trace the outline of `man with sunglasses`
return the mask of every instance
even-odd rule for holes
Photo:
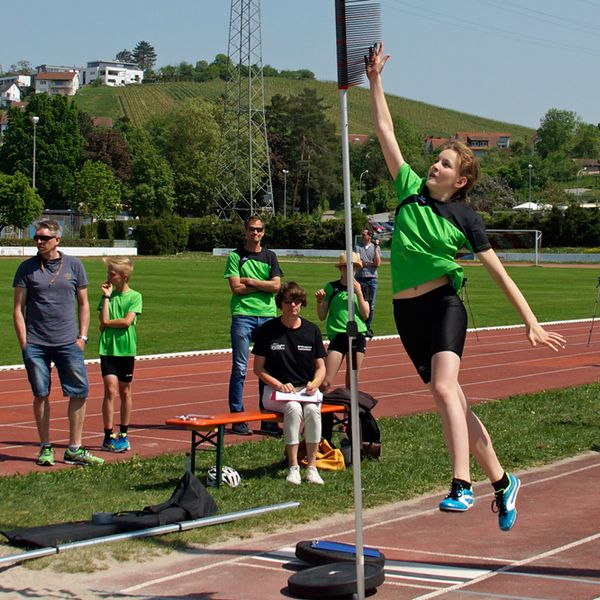
[[[245,220],[245,245],[229,253],[224,275],[228,281],[232,293],[231,304],[232,319],[231,323],[232,365],[229,387],[229,405],[231,413],[244,411],[243,390],[247,370],[249,349],[254,332],[265,322],[277,316],[275,295],[280,289],[282,273],[275,253],[261,246],[264,235],[264,223],[259,217],[254,216]],[[282,435],[276,423],[261,423],[261,432],[273,435]],[[247,423],[240,423],[232,425],[232,432],[241,435],[252,435]],[[259,384],[259,405],[262,410],[261,386]]]
[[[37,461],[40,466],[54,466],[54,450],[50,441],[50,418],[51,362],[56,365],[64,397],[68,397],[69,441],[64,453],[64,461],[69,464],[86,465],[100,465],[105,461],[94,456],[81,445],[86,401],[88,394],[88,381],[84,358],[90,314],[87,293],[87,276],[83,265],[79,259],[64,254],[58,250],[62,232],[60,224],[52,219],[36,222],[34,239],[38,250],[38,254],[20,264],[13,280],[14,294],[13,322],[34,397],[33,409],[41,445]],[[75,299],[78,308],[75,320]]]

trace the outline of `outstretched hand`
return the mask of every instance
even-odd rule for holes
[[[563,336],[555,332],[547,332],[538,324],[533,325],[535,326],[527,327],[526,334],[532,346],[535,346],[539,343],[549,347],[555,351],[565,348],[566,340]]]
[[[386,63],[390,56],[384,54],[384,49],[383,42],[378,42],[369,48],[369,54],[364,56],[366,74],[369,81],[372,78],[380,75]]]

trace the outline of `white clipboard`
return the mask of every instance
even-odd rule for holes
[[[323,394],[319,389],[312,395],[306,394],[306,387],[296,392],[290,393],[275,391],[274,390],[270,399],[277,401],[291,401],[320,403],[323,399]]]

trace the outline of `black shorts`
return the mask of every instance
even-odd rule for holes
[[[450,351],[462,357],[465,342],[467,326],[467,315],[462,301],[452,286],[446,285],[415,298],[393,300],[395,324],[405,349],[423,381],[428,384],[431,380],[431,361],[434,354],[443,351]]]
[[[135,357],[131,356],[108,356],[100,355],[100,361],[102,377],[109,375],[113,375],[117,377],[120,382],[129,383],[132,381],[134,371]]]
[[[346,355],[348,351],[348,339],[347,334],[341,333],[343,334],[338,334],[329,342],[328,351],[336,351],[344,355]],[[366,338],[364,334],[358,332],[356,339],[356,345],[357,351],[364,354],[366,350]]]

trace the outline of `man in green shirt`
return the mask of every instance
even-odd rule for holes
[[[277,308],[275,302],[275,295],[280,287],[280,280],[283,275],[275,253],[261,246],[265,228],[260,217],[249,217],[245,223],[245,245],[231,252],[228,258],[224,276],[228,281],[232,292],[231,305],[232,319],[231,323],[232,365],[229,387],[229,405],[231,413],[244,411],[243,400],[243,388],[247,370],[249,349],[254,331],[265,322],[277,316]],[[242,435],[251,435],[247,422],[233,425],[233,432]],[[260,430],[269,431],[270,423],[263,423]],[[259,392],[259,402],[262,409],[262,400]]]

